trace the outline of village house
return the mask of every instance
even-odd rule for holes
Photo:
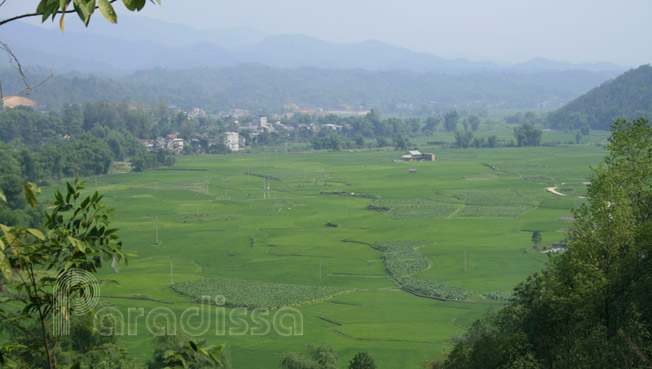
[[[420,151],[416,150],[411,150],[413,151],[409,151],[401,157],[403,161],[435,161],[435,155],[431,153],[423,153],[423,155]]]
[[[183,151],[184,145],[184,140],[180,138],[176,137],[175,138],[169,139],[167,142],[167,149],[171,151],[176,153],[180,153]]]
[[[231,151],[238,151],[240,147],[240,135],[236,132],[225,132],[224,135],[224,142],[223,140],[224,145],[228,147]]]
[[[334,124],[322,124],[321,127],[322,129],[336,131],[342,131],[343,126]]]
[[[206,112],[202,109],[198,107],[195,107],[191,109],[187,114],[188,117],[194,119],[202,118],[206,118],[207,116]]]
[[[258,115],[253,118],[253,124],[258,127],[259,132],[260,131],[265,130],[269,131],[273,131],[273,127],[272,125],[268,123],[267,118],[266,116]]]
[[[139,142],[145,146],[148,151],[153,151],[155,142],[154,140],[147,140],[139,139]]]

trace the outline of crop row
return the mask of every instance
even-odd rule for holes
[[[524,205],[506,206],[494,206],[472,205],[467,205],[456,215],[462,217],[514,217],[533,208],[533,206]]]
[[[373,202],[373,207],[390,209],[384,213],[387,218],[394,220],[422,218],[446,218],[459,207],[455,204],[439,202],[428,199],[414,198],[409,198],[405,199],[380,199]]]
[[[320,301],[344,293],[345,289],[333,287],[313,286],[271,283],[254,281],[218,279],[204,279],[173,284],[171,287],[175,292],[198,300],[204,296],[210,296],[212,300],[219,296],[224,296],[224,306],[250,308],[275,309],[286,306],[292,306]]]
[[[438,191],[435,195],[433,201],[445,203],[490,206],[534,206],[538,204],[540,200],[546,196],[545,190],[537,188],[527,189],[522,188],[516,189],[504,188],[484,188],[480,190],[470,188],[466,191],[462,190],[442,191]]]
[[[412,274],[422,271],[428,268],[430,264],[429,260],[422,254],[413,247],[391,247],[384,251],[382,257],[385,267],[390,276],[395,278]]]

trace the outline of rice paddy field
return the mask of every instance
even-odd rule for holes
[[[358,351],[368,351],[380,368],[419,368],[422,361],[444,355],[453,339],[489,310],[499,308],[517,282],[542,268],[548,255],[532,252],[532,231],[541,231],[544,244],[560,240],[571,223],[570,209],[581,204],[590,168],[604,157],[603,149],[593,144],[528,148],[452,149],[418,146],[424,152],[435,152],[438,162],[393,162],[404,153],[393,151],[240,153],[220,156],[179,157],[173,169],[136,173],[112,174],[87,181],[87,190],[103,192],[105,205],[116,208],[114,226],[118,228],[126,252],[136,254],[127,265],[118,264],[119,274],[106,264],[99,277],[119,284],[101,287],[102,302],[120,310],[129,328],[123,339],[131,353],[147,361],[152,355],[152,323],[186,328],[186,334],[197,334],[212,343],[226,343],[234,368],[277,368],[284,351],[303,352],[307,343],[329,342],[338,354],[343,368]],[[444,301],[421,297],[416,294],[439,297],[457,301]],[[554,186],[566,197],[545,191]],[[295,310],[278,310],[286,305]],[[406,286],[415,294],[399,289]],[[211,298],[200,304],[203,295]],[[54,189],[44,189],[47,197]]]

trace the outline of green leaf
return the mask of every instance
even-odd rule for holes
[[[30,228],[26,230],[28,231],[28,232],[40,240],[45,240],[45,237],[41,231],[37,229]]]
[[[87,18],[85,22],[85,26],[88,26],[88,24],[90,20],[91,15],[94,13],[95,7],[95,0],[91,0],[87,2],[85,8],[85,13],[87,14]]]
[[[75,193],[75,190],[69,182],[66,182],[66,185],[68,193],[69,194],[71,195]]]
[[[0,200],[1,200],[6,203],[7,203],[7,200],[5,195],[1,187],[0,190]]]
[[[131,11],[139,11],[145,6],[146,2],[146,0],[123,0],[125,7]]]
[[[11,281],[13,274],[12,269],[10,263],[8,259],[7,259],[0,261],[0,269],[3,275],[7,281]]]
[[[108,0],[99,0],[99,8],[101,12],[108,21],[112,23],[117,23],[117,16],[112,6],[109,2]]]
[[[54,18],[56,15],[59,8],[59,4],[58,0],[47,0],[43,6],[42,8],[40,3],[38,9],[36,10],[40,9],[42,10],[37,12],[42,15],[42,22],[44,22],[51,14]]]
[[[36,13],[41,14],[45,11],[47,4],[48,0],[41,0],[38,5],[36,11]]]
[[[36,208],[37,203],[36,202],[36,197],[34,193],[28,184],[24,184],[23,187],[27,201],[32,208]]]
[[[73,0],[73,5],[75,10],[85,26],[89,26],[88,25],[90,18],[93,13],[95,9],[95,0]]]
[[[85,22],[85,16],[83,10],[82,12],[82,7],[77,4],[78,3],[73,3],[74,10],[75,10],[80,19],[84,22]]]
[[[0,240],[0,251],[4,251],[6,246],[5,245],[3,241],[2,240],[1,238]]]
[[[86,249],[84,243],[77,239],[73,237],[69,236],[67,236],[67,238],[72,245],[78,250],[83,253]]]
[[[8,244],[10,245],[15,241],[16,237],[11,231],[11,228],[3,224],[0,224],[0,229],[2,229],[4,233]]]

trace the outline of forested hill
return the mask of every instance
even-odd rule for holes
[[[643,65],[606,82],[567,104],[567,105],[549,115],[548,122],[554,128],[563,128],[578,129],[588,124],[591,128],[606,130],[618,118],[631,120],[643,117],[649,119],[652,115],[652,65]]]
[[[71,74],[56,75],[46,83],[33,91],[30,97],[45,109],[57,108],[63,104],[102,100],[120,102],[153,103],[164,97],[171,103],[185,109],[197,106],[212,111],[240,108],[262,111],[280,111],[284,105],[295,104],[302,108],[347,109],[374,109],[389,113],[425,114],[442,109],[460,107],[481,109],[492,108],[538,109],[559,107],[615,75],[611,72],[570,71],[531,73],[509,73],[487,72],[459,75],[451,75],[402,71],[369,71],[358,69],[327,69],[308,67],[288,69],[271,67],[255,64],[244,64],[228,67],[213,67],[173,70],[159,68],[136,72],[126,77],[113,79],[87,75]],[[21,81],[15,70],[0,70],[5,93],[21,89]],[[30,81],[40,81],[50,70],[30,74]]]

